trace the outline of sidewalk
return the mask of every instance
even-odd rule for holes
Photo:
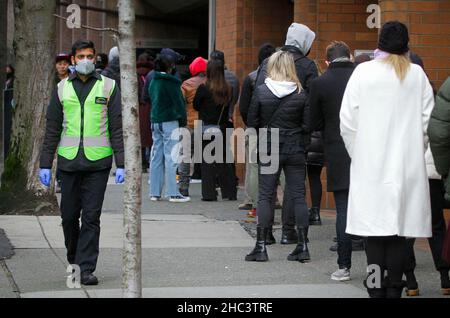
[[[328,250],[335,232],[334,213],[323,213],[323,226],[310,228],[310,246],[312,262],[308,264],[287,261],[286,257],[294,247],[276,244],[268,247],[270,261],[266,263],[249,263],[244,261],[244,257],[253,248],[255,224],[247,221],[246,212],[236,209],[239,202],[201,202],[200,197],[200,185],[191,185],[192,202],[178,205],[165,202],[151,203],[146,196],[143,197],[142,234],[142,265],[144,297],[190,298],[194,297],[241,298],[253,298],[346,297],[355,298],[368,296],[362,285],[366,264],[364,252],[355,252],[353,258],[352,281],[345,283],[336,283],[330,280],[330,275],[336,268],[336,254]],[[15,248],[15,256],[5,261],[6,269],[12,276],[12,281],[6,278],[4,269],[0,270],[0,297],[95,297],[121,297],[122,239],[122,186],[110,184],[107,191],[102,219],[101,250],[96,273],[100,281],[100,286],[72,290],[66,287],[67,266],[60,217],[0,216],[0,228],[4,229]],[[423,297],[441,297],[438,273],[434,269],[430,252],[417,247],[417,275]],[[279,240],[281,233],[279,222],[280,214],[277,210],[274,235]],[[17,285],[18,293],[14,293],[12,282]],[[144,182],[144,195],[148,187]],[[4,288],[7,282],[11,288]]]

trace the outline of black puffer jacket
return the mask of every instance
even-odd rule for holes
[[[316,165],[323,166],[324,164],[324,153],[323,136],[323,132],[321,131],[315,131],[311,133],[311,142],[307,150],[307,164],[310,165]]]
[[[247,123],[249,127],[258,129],[267,127],[272,128],[279,128],[280,153],[291,154],[305,152],[309,142],[309,107],[307,103],[307,96],[303,90],[299,95],[297,91],[280,99],[272,93],[268,87],[264,84],[256,88],[252,98],[248,113]],[[274,112],[279,108],[281,109],[276,113]]]

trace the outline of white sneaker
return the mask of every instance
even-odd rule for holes
[[[201,179],[191,179],[190,183],[193,184],[201,184],[202,183]]]
[[[179,195],[181,196],[170,197],[169,202],[174,203],[183,203],[191,201],[190,197],[186,197]]]
[[[350,275],[350,270],[346,268],[342,269],[340,269],[335,272],[331,275],[331,279],[333,280],[342,282],[351,280]]]
[[[161,201],[162,200],[161,197],[151,196],[150,199],[150,201],[155,202]]]

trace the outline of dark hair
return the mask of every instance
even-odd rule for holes
[[[207,69],[207,78],[206,85],[208,89],[212,92],[213,98],[215,103],[222,106],[229,102],[231,95],[231,88],[228,84],[225,79],[225,75],[224,64],[219,60],[215,60],[213,59],[208,62]]]
[[[264,60],[268,58],[274,53],[276,52],[276,51],[275,47],[271,44],[270,43],[266,43],[262,45],[259,50],[258,59],[258,60],[260,66]]]
[[[334,60],[338,58],[345,57],[350,58],[351,53],[349,47],[345,42],[341,41],[334,41],[330,43],[326,49],[326,57],[328,62],[332,62]]]
[[[175,65],[174,61],[169,56],[165,55],[159,54],[156,59],[155,62],[155,71],[169,73],[169,72]]]
[[[11,65],[13,64],[7,64],[6,66],[8,69],[9,67],[12,72],[12,74],[15,74],[15,68]]]
[[[96,52],[95,47],[93,42],[89,40],[79,40],[75,42],[72,47],[71,55],[75,57],[78,50],[87,49],[91,49],[94,51],[94,55]]]
[[[216,50],[211,52],[210,57],[211,60],[217,60],[222,61],[222,62],[225,66],[225,57],[224,52]]]

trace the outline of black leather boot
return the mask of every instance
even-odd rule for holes
[[[267,237],[268,229],[268,228],[257,227],[257,236],[256,243],[255,247],[252,252],[245,257],[245,261],[250,261],[263,262],[268,261],[268,256],[266,248],[266,244],[265,242]]]
[[[320,216],[320,208],[318,207],[312,207],[309,211],[309,224],[312,225],[322,225],[321,219]]]
[[[267,237],[266,235],[266,240],[265,244],[268,245],[272,245],[276,243],[276,241],[273,235],[273,230],[272,226],[268,228]]]
[[[285,245],[296,244],[298,241],[298,237],[297,233],[295,229],[289,229],[283,228],[282,230],[282,234],[280,244]]]
[[[298,236],[298,242],[296,247],[292,253],[288,255],[288,260],[291,261],[298,261],[302,263],[309,262],[310,260],[310,256],[307,244],[307,228],[299,227],[297,228]]]
[[[403,282],[395,283],[390,283],[386,289],[386,298],[401,298],[402,296],[403,289],[406,287],[406,282],[402,281]]]

